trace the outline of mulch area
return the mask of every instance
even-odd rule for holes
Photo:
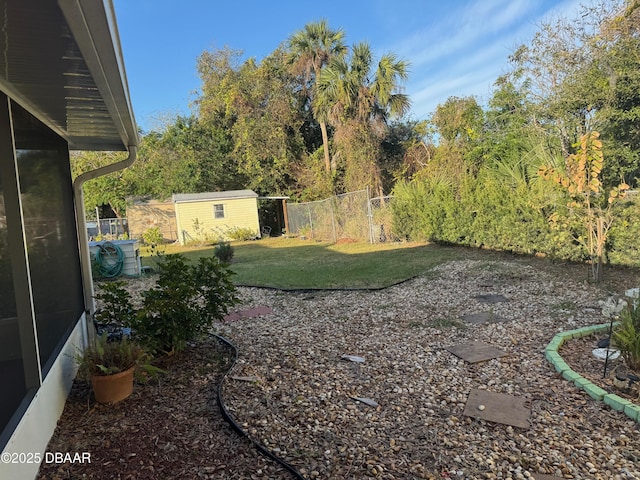
[[[165,360],[161,366],[166,372],[157,380],[152,380],[145,384],[136,384],[133,395],[120,403],[110,406],[95,403],[89,386],[81,380],[76,380],[57,428],[48,446],[47,452],[78,453],[88,452],[91,456],[91,463],[42,463],[38,478],[44,480],[82,479],[218,479],[291,478],[283,469],[257,452],[251,443],[233,430],[222,418],[216,401],[217,389],[222,376],[230,361],[230,353],[214,338],[189,347],[179,355]]]
[[[622,367],[623,361],[621,357],[617,360],[610,360],[607,364],[607,370],[605,376],[605,362],[597,358],[592,354],[592,350],[597,347],[598,341],[608,336],[604,333],[596,335],[591,335],[565,342],[558,352],[571,368],[571,369],[596,385],[611,393],[636,403],[640,403],[640,384],[636,383],[630,388],[622,389],[615,386],[613,382],[614,372],[617,367]],[[630,373],[640,377],[640,372],[636,372],[626,369],[625,370]]]

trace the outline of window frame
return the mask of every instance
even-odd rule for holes
[[[217,204],[213,204],[213,215],[215,220],[224,219],[226,218],[225,205],[224,203],[215,203]]]

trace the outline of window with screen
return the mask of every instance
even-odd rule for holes
[[[224,205],[222,204],[214,204],[213,208],[214,210],[214,218],[217,219],[223,219],[225,218]]]

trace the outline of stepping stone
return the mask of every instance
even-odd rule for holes
[[[507,355],[507,352],[504,351],[487,344],[480,342],[474,341],[468,343],[447,347],[446,350],[469,363],[476,363],[500,357]]]
[[[237,381],[248,382],[257,382],[258,380],[259,379],[255,376],[231,376],[230,378]]]
[[[477,313],[468,314],[460,317],[465,322],[474,324],[491,323],[503,322],[507,320],[506,318],[496,316],[493,312],[479,312]]]
[[[352,396],[350,398],[359,402],[363,403],[367,405],[375,408],[379,406],[379,404],[374,400],[370,398],[362,397],[358,397]]]
[[[525,406],[525,399],[509,395],[475,389],[470,392],[463,414],[468,416],[479,419],[513,426],[521,428],[529,428],[530,409]]]
[[[267,315],[272,313],[272,309],[267,306],[260,306],[249,309],[238,311],[227,315],[223,317],[223,321],[228,322],[257,317],[258,316]]]
[[[342,354],[341,359],[356,363],[363,363],[365,362],[365,358],[360,356],[352,355],[343,355]]]
[[[478,294],[480,295],[475,295],[471,298],[474,298],[481,302],[491,304],[495,303],[506,302],[510,300],[506,297],[499,294]]]

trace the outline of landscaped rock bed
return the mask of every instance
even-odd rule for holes
[[[252,437],[294,466],[307,478],[339,479],[375,477],[389,479],[438,478],[535,478],[537,473],[575,479],[640,479],[640,445],[638,425],[622,413],[614,411],[563,380],[545,359],[544,348],[557,332],[604,322],[597,302],[608,294],[602,288],[575,280],[575,270],[556,266],[551,270],[535,267],[536,263],[517,259],[509,261],[457,261],[439,267],[425,276],[379,291],[286,292],[242,287],[243,309],[269,306],[273,313],[215,324],[214,330],[234,342],[240,351],[239,361],[225,381],[225,401],[234,418]],[[291,478],[285,471],[257,455],[249,443],[241,440],[217,418],[212,398],[219,378],[208,369],[196,373],[198,362],[214,364],[195,356],[199,361],[186,361],[188,375],[175,388],[173,415],[164,401],[146,395],[154,390],[174,389],[171,377],[162,380],[162,387],[137,388],[134,397],[114,407],[87,406],[87,400],[77,390],[70,402],[76,416],[99,414],[99,422],[86,422],[63,435],[65,422],[73,422],[66,413],[49,450],[74,451],[85,447],[110,464],[82,471],[89,478]],[[523,399],[530,412],[528,429],[475,419],[463,414],[471,390],[484,390]],[[508,353],[502,357],[471,364],[447,351],[450,346],[479,341]],[[166,459],[156,477],[132,474],[131,465],[147,465],[153,455]],[[114,434],[121,430],[133,435],[124,448],[102,440],[105,429]],[[80,472],[73,467],[41,478],[80,478]],[[166,436],[145,433],[156,421],[164,425]],[[132,462],[127,447],[145,444]],[[343,359],[344,354],[365,358],[363,363]],[[485,321],[467,322],[461,320],[475,314]],[[493,295],[502,295],[507,301],[486,302]],[[127,426],[139,423],[139,415],[143,420],[137,431]],[[181,447],[168,450],[172,440]],[[196,410],[179,410],[191,404]]]

